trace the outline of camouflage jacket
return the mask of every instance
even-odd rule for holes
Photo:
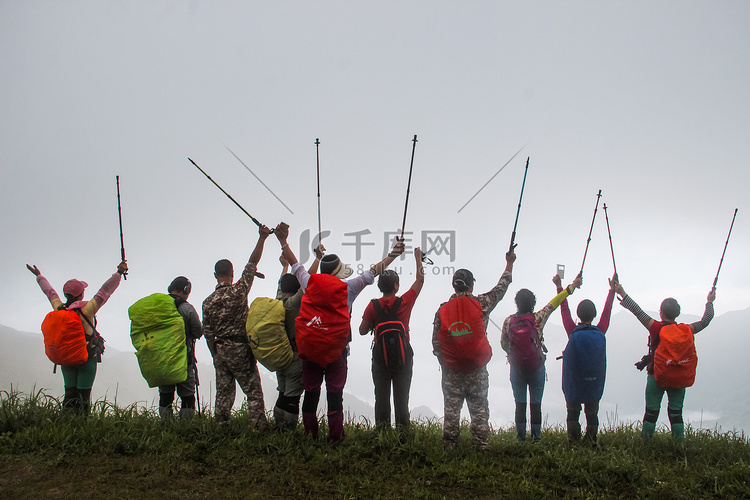
[[[205,337],[212,340],[221,339],[234,339],[246,336],[245,324],[249,307],[247,302],[248,296],[256,271],[257,263],[249,261],[243,271],[241,278],[235,284],[217,284],[215,291],[205,299],[202,306],[203,312],[203,329]]]

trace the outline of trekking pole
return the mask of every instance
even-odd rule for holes
[[[318,230],[319,228],[318,237],[318,244],[320,244],[320,239],[322,238],[321,217],[321,206],[320,183],[319,155],[319,147],[320,141],[317,137],[315,142],[316,148],[316,152],[317,190],[317,197],[318,219]]]
[[[517,225],[520,213],[521,205],[523,194],[525,187],[525,182],[528,170],[529,165],[530,157],[527,157],[527,160],[524,175],[521,192],[518,205],[516,217],[510,243],[509,252],[512,252],[516,245],[514,242],[516,234]]]
[[[609,222],[607,212],[607,210],[606,201],[603,205],[609,240],[612,258],[614,270],[614,274],[617,275],[617,273],[614,253],[611,235]]]
[[[117,191],[118,211],[119,227],[120,231],[121,253],[121,260],[125,262],[125,252],[124,245],[122,224],[121,207],[120,193],[119,184],[119,175],[117,175],[116,178]],[[127,271],[122,273],[123,279],[127,281]]]
[[[188,160],[202,173],[218,188],[239,208],[259,227],[262,225],[257,219],[250,214],[230,195],[217,183],[202,169],[191,159],[188,156]],[[273,233],[273,229],[271,229],[271,233]]]
[[[716,286],[723,261],[724,256],[726,251],[731,233],[738,209],[736,207],[730,228],[721,258],[717,273],[713,283],[712,290],[713,292],[716,288]]]
[[[413,146],[411,158],[410,168],[407,187],[405,207],[400,240],[403,241],[404,239],[404,235],[405,227],[407,212],[409,197],[413,166],[414,157],[417,140],[417,136],[415,133],[413,140]]]
[[[596,205],[595,208],[586,245],[582,263],[580,272],[577,276],[582,277],[583,271],[584,266],[590,241],[591,241],[591,236],[593,229],[594,222],[596,217],[596,212],[597,214],[599,200],[601,196],[601,188],[597,195]]]

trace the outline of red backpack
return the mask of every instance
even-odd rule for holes
[[[688,324],[666,324],[659,331],[659,343],[654,352],[654,376],[658,385],[663,388],[684,388],[692,386],[695,379],[697,364],[697,355],[694,340],[694,335]]]
[[[87,341],[81,318],[75,310],[60,309],[48,313],[42,323],[41,328],[44,338],[45,352],[50,361],[60,366],[75,365],[80,365],[86,362],[89,356],[87,348]]]
[[[510,345],[508,359],[511,365],[516,368],[528,373],[533,372],[541,368],[545,360],[544,347],[536,327],[536,321],[533,314],[515,314],[511,316],[509,327],[509,339]]]
[[[440,307],[439,316],[441,323],[441,327],[438,333],[438,343],[444,364],[453,371],[460,373],[468,373],[486,365],[492,357],[492,350],[486,335],[485,327],[480,303],[476,298],[469,296],[459,296],[451,299]]]
[[[301,302],[300,313],[295,321],[296,335],[296,341],[299,357],[304,360],[315,363],[324,368],[340,357],[347,343],[350,332],[350,317],[348,305],[348,288],[346,283],[337,277],[327,274],[315,274],[310,277]]]

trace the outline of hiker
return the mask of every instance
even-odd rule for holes
[[[528,392],[531,418],[531,436],[534,441],[541,439],[541,427],[542,421],[541,404],[546,377],[546,373],[544,364],[547,350],[544,344],[543,328],[550,315],[566,297],[573,293],[574,289],[581,287],[582,279],[580,274],[573,282],[556,296],[538,312],[533,312],[536,302],[536,296],[528,289],[520,289],[515,296],[517,313],[506,318],[502,326],[501,347],[507,353],[510,366],[510,379],[515,401],[515,419],[518,441],[523,442],[526,437],[526,409]]]
[[[213,357],[216,376],[216,390],[215,419],[221,423],[228,423],[236,393],[235,380],[247,397],[250,426],[256,430],[263,430],[267,425],[261,382],[256,360],[248,343],[245,325],[248,309],[248,295],[254,279],[265,241],[272,232],[266,225],[259,225],[259,237],[239,280],[233,284],[234,270],[230,260],[223,259],[216,262],[214,275],[217,281],[216,289],[203,302],[203,319],[204,333],[208,347]]]
[[[460,427],[460,413],[465,399],[471,418],[471,431],[473,444],[480,450],[489,450],[489,407],[488,402],[489,376],[486,366],[492,355],[486,332],[490,314],[504,296],[512,279],[512,270],[516,255],[512,249],[505,254],[506,266],[497,284],[488,292],[477,296],[473,295],[475,278],[468,269],[457,269],[452,278],[453,294],[447,302],[441,304],[435,315],[432,340],[433,354],[437,357],[442,369],[442,387],[444,398],[444,425],[443,442],[446,449],[455,449],[458,443]]]
[[[281,429],[293,430],[297,425],[299,414],[301,396],[303,392],[302,375],[302,361],[299,357],[298,350],[295,340],[295,320],[299,316],[302,297],[304,292],[296,276],[288,273],[289,264],[282,254],[279,259],[282,265],[282,272],[278,283],[277,298],[283,302],[285,311],[285,328],[293,354],[293,361],[286,369],[277,371],[277,388],[279,395],[273,410],[276,426]],[[322,244],[315,248],[316,257],[310,269],[311,275],[316,273],[321,259],[325,250]]]
[[[68,280],[62,288],[66,300],[65,304],[61,301],[57,293],[35,265],[25,265],[35,275],[38,284],[49,300],[55,311],[74,311],[78,315],[84,334],[83,356],[77,364],[61,365],[64,384],[64,392],[63,407],[82,415],[89,415],[91,403],[91,392],[97,369],[97,363],[101,362],[101,356],[104,351],[104,341],[95,329],[96,321],[95,314],[106,302],[119,285],[123,276],[129,269],[124,259],[117,267],[117,271],[106,281],[90,301],[83,301],[84,291],[88,283],[75,279]],[[70,335],[68,331],[59,332],[63,338]]]
[[[615,289],[616,293],[622,297],[621,305],[633,313],[649,332],[649,352],[635,366],[640,370],[647,368],[647,382],[645,392],[646,407],[642,427],[642,436],[650,439],[654,434],[664,393],[668,395],[668,416],[670,423],[672,436],[681,443],[684,439],[684,425],[682,413],[686,388],[693,384],[697,362],[694,345],[694,335],[706,328],[714,317],[715,287],[709,292],[702,319],[689,325],[675,323],[680,313],[680,306],[674,298],[666,298],[660,305],[660,321],[652,318],[640,308],[618,282]],[[671,350],[680,339],[688,349],[687,353]],[[675,353],[678,357],[670,359],[663,356]]]
[[[417,247],[413,250],[416,262],[416,278],[410,289],[401,296],[397,297],[400,285],[399,275],[393,270],[384,270],[378,278],[377,286],[383,294],[382,298],[372,300],[365,309],[359,331],[362,336],[374,331],[372,363],[372,376],[374,384],[375,402],[375,423],[377,428],[391,427],[391,385],[393,389],[393,400],[396,426],[403,429],[409,426],[410,416],[408,403],[413,369],[413,350],[410,343],[409,322],[412,309],[424,283],[424,271],[421,248]]]
[[[336,254],[327,254],[321,258],[319,274],[310,275],[298,261],[287,242],[290,227],[280,223],[274,231],[281,245],[284,258],[292,266],[291,271],[297,278],[304,292],[300,313],[296,321],[296,342],[302,362],[302,377],[305,394],[302,406],[302,412],[305,434],[311,434],[314,439],[318,437],[317,409],[322,381],[326,381],[328,409],[329,442],[337,442],[344,438],[343,419],[343,390],[347,375],[348,344],[351,339],[350,315],[353,302],[366,286],[370,285],[404,249],[404,242],[397,242],[387,257],[354,278],[347,279],[353,272],[350,266],[345,266]]]
[[[187,420],[191,419],[194,415],[196,407],[196,388],[198,384],[197,361],[195,354],[195,342],[203,336],[201,321],[196,310],[187,300],[191,292],[192,286],[187,277],[177,276],[168,287],[168,294],[174,301],[178,312],[184,320],[185,332],[185,342],[187,349],[187,377],[185,381],[176,384],[159,386],[159,414],[161,419],[166,421],[174,415],[172,407],[175,391],[181,399],[181,406],[179,414],[180,419]]]
[[[567,407],[567,432],[571,443],[579,442],[581,438],[581,425],[579,421],[582,404],[586,418],[586,430],[584,439],[587,444],[595,446],[597,442],[599,402],[603,394],[606,372],[606,342],[605,335],[609,326],[612,306],[614,298],[617,274],[608,281],[610,287],[599,322],[596,326],[591,325],[597,314],[595,303],[588,299],[581,300],[577,308],[577,315],[580,321],[578,325],[573,321],[567,299],[563,300],[560,305],[562,322],[568,337],[568,343],[563,353],[563,372],[562,385]],[[556,274],[552,277],[558,293],[563,292],[560,276]]]

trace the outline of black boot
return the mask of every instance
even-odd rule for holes
[[[575,444],[579,442],[581,438],[581,425],[579,421],[575,421],[567,420],[567,430],[570,444]]]

